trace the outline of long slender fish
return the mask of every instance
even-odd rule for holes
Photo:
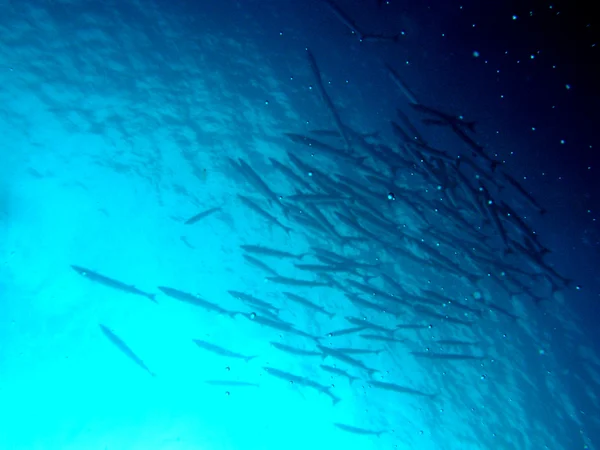
[[[173,288],[162,286],[158,286],[158,289],[162,291],[166,295],[177,300],[191,304],[202,308],[208,311],[216,312],[234,318],[240,312],[229,311],[217,305],[203,299],[199,296],[190,294]]]
[[[427,393],[407,387],[385,382],[382,382],[374,380],[369,383],[374,387],[384,390],[398,393],[415,395],[427,397],[432,398],[438,394],[433,394]]]
[[[274,277],[266,277],[266,279],[272,282],[279,284],[291,286],[314,287],[329,287],[330,285],[329,283],[317,282],[308,280],[296,279],[287,277],[279,276]]]
[[[435,344],[451,346],[474,346],[478,345],[478,342],[463,341],[459,340],[455,340],[449,339],[451,340],[438,340],[434,341]]]
[[[362,41],[364,35],[353,20],[340,8],[336,4],[330,0],[326,0],[325,3],[331,11],[338,19],[343,24],[354,34]]]
[[[210,352],[218,355],[237,359],[241,359],[248,362],[257,357],[256,355],[252,356],[248,356],[235,352],[229,350],[209,342],[198,339],[194,339],[193,342],[200,348],[206,350]]]
[[[407,85],[403,82],[398,73],[390,66],[387,63],[386,66],[389,75],[392,80],[397,86],[409,102],[410,103],[415,105],[419,104],[414,94],[410,90]]]
[[[203,383],[213,386],[228,387],[260,387],[260,385],[256,383],[246,382],[241,381],[219,380],[207,380]]]
[[[359,378],[351,375],[347,372],[339,368],[327,365],[319,365],[322,370],[332,374],[344,377],[348,379],[350,384],[351,384],[355,381],[360,379]]]
[[[296,329],[293,325],[287,322],[280,320],[274,320],[263,317],[257,315],[249,314],[244,314],[248,319],[263,326],[278,330],[287,332],[301,336],[310,338],[318,342],[319,337],[314,336],[301,330]]]
[[[120,291],[145,297],[156,303],[155,294],[148,293],[141,290],[132,285],[128,285],[124,283],[105,276],[81,266],[71,265],[72,269],[82,276],[90,280],[106,286]]]
[[[315,85],[325,105],[329,111],[336,125],[336,127],[344,141],[346,145],[346,150],[351,150],[351,142],[347,132],[333,103],[326,91],[323,84],[320,70],[319,69],[315,58],[311,51],[308,48],[306,51],[310,67],[315,81]]]
[[[367,329],[367,327],[363,326],[359,326],[361,327],[354,327],[335,331],[327,333],[326,336],[329,337],[336,337],[359,332]]]
[[[423,352],[409,352],[414,356],[423,358],[427,359],[444,360],[483,360],[488,357],[485,355],[481,355],[459,354],[441,353]]]
[[[389,336],[384,336],[369,334],[361,334],[360,337],[366,340],[384,342],[397,343],[401,343],[406,341],[406,339],[402,339],[396,338]]]
[[[303,258],[308,254],[295,254],[263,246],[257,245],[241,245],[240,248],[249,253],[282,258],[299,259]]]
[[[309,309],[322,313],[326,315],[331,319],[336,315],[329,312],[321,306],[314,303],[302,297],[290,292],[282,292],[282,294],[292,301],[304,306]]]
[[[385,431],[384,430],[378,431],[370,430],[356,427],[344,424],[337,423],[332,424],[339,429],[346,432],[358,435],[374,435],[378,437],[382,435]]]
[[[189,225],[194,224],[201,220],[202,219],[222,210],[222,208],[220,207],[215,207],[199,213],[191,217],[184,222],[184,224]]]
[[[264,370],[269,374],[275,377],[293,384],[312,388],[330,397],[334,405],[338,403],[341,400],[330,392],[331,386],[325,386],[311,380],[307,378],[296,375],[273,368],[269,367],[263,367]]]
[[[134,352],[126,345],[124,341],[115,334],[107,327],[101,324],[98,324],[103,334],[123,353],[131,360],[136,364],[143,369],[153,377],[156,376]]]
[[[278,273],[276,271],[266,264],[258,259],[253,257],[250,255],[244,254],[243,257],[247,262],[264,271],[274,276],[278,276]]]
[[[261,207],[248,197],[238,194],[237,197],[250,209],[259,215],[264,218],[269,222],[279,227],[285,231],[288,236],[293,229],[284,225],[274,216],[263,209]]]
[[[344,319],[351,324],[357,326],[363,326],[369,329],[393,335],[396,329],[387,328],[367,321],[360,318],[352,317],[347,317]]]
[[[232,290],[228,290],[228,293],[233,297],[245,303],[255,306],[260,307],[273,312],[277,314],[280,312],[280,309],[269,303],[259,299],[251,295],[241,292]]]
[[[345,353],[337,351],[338,350],[334,349],[320,345],[317,347],[326,355],[339,360],[348,364],[352,366],[360,368],[364,370],[371,376],[375,373],[380,371],[377,369],[373,369],[366,366],[364,362],[351,357]]]

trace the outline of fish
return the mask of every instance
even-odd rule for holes
[[[345,353],[336,350],[322,345],[317,345],[318,348],[326,355],[343,362],[351,366],[359,368],[366,371],[371,377],[372,375],[380,370],[367,367],[364,362],[357,359],[351,357]]]
[[[291,183],[301,187],[306,190],[311,192],[315,192],[315,187],[302,177],[297,174],[290,168],[273,158],[269,158],[270,164],[278,170],[283,174],[289,179]]]
[[[369,436],[372,435],[379,437],[387,431],[382,430],[378,431],[370,430],[340,423],[334,423],[333,425],[337,428],[341,430],[352,434]]]
[[[398,324],[397,326],[396,324],[396,329],[431,329],[432,325],[409,324],[408,324]]]
[[[355,381],[360,379],[359,378],[351,375],[347,372],[341,369],[332,366],[326,365],[320,365],[320,367],[323,371],[336,375],[346,378],[349,382],[350,385],[351,384]]]
[[[362,335],[358,335],[363,339],[364,339],[372,341],[377,341],[393,343],[401,343],[406,341],[406,339],[399,339],[394,337],[377,335],[369,334],[360,334]]]
[[[440,353],[426,352],[412,351],[411,354],[416,357],[421,358],[439,360],[483,360],[488,357],[485,355],[458,354],[452,353]]]
[[[503,170],[501,173],[505,181],[506,181],[524,198],[533,206],[537,209],[540,215],[546,215],[547,210],[541,206],[533,196],[513,177]]]
[[[275,320],[263,317],[253,314],[242,314],[251,321],[267,327],[281,331],[289,332],[291,334],[295,334],[301,336],[310,338],[318,342],[320,338],[312,335],[301,330],[296,329],[293,325],[287,322],[280,320]]]
[[[519,318],[518,316],[499,306],[488,301],[487,301],[482,304],[489,309],[504,315],[514,320],[518,320]]]
[[[307,146],[311,149],[311,153],[315,155],[326,155],[335,159],[339,159],[344,162],[359,165],[363,163],[366,157],[358,157],[346,151],[335,148],[318,140],[302,135],[291,133],[284,133],[284,135],[293,142]]]
[[[197,214],[191,217],[184,222],[185,225],[189,225],[194,224],[198,222],[202,219],[211,215],[217,212],[223,211],[221,207],[216,207],[204,211]]]
[[[208,351],[215,354],[231,358],[240,359],[244,360],[245,362],[249,362],[257,357],[256,355],[252,356],[248,356],[238,353],[229,350],[209,342],[198,339],[193,339],[193,342],[200,348]]]
[[[274,276],[278,276],[278,273],[276,271],[266,264],[258,259],[250,255],[244,254],[243,257],[249,263]]]
[[[354,317],[345,317],[346,321],[353,325],[359,326],[363,326],[369,329],[382,332],[388,334],[393,334],[396,330],[388,328],[366,321],[366,320]]]
[[[265,278],[274,283],[291,286],[312,287],[326,287],[331,286],[327,283],[319,282],[308,280],[299,279],[291,278],[280,276],[269,276]]]
[[[231,159],[232,164],[249,182],[252,185],[267,199],[272,203],[281,207],[280,198],[276,193],[271,190],[264,180],[242,159],[238,158],[237,162]]]
[[[370,309],[379,312],[385,312],[385,308],[381,305],[363,299],[357,295],[349,293],[345,293],[346,296],[356,307],[361,308]]]
[[[374,34],[363,34],[360,40],[362,42],[389,42],[396,43],[400,40],[404,33],[399,33],[394,35]]]
[[[212,303],[205,300],[198,295],[194,295],[172,288],[164,286],[158,286],[158,289],[168,296],[177,300],[200,307],[208,311],[215,312],[234,318],[239,314],[242,314],[239,312],[226,310],[218,305]]]
[[[359,332],[367,329],[367,327],[363,326],[359,326],[361,327],[354,327],[335,331],[327,333],[326,336],[329,337],[338,337],[344,335],[357,333]]]
[[[317,391],[330,397],[334,406],[342,399],[340,399],[331,393],[331,386],[324,386],[305,377],[293,374],[271,367],[263,367],[264,370],[270,375],[274,377],[299,386],[309,387]]]
[[[141,296],[148,298],[154,303],[158,303],[155,298],[155,294],[148,293],[141,290],[132,285],[129,285],[111,278],[105,276],[81,266],[75,265],[71,265],[70,267],[80,275],[94,282],[123,292]]]
[[[251,307],[253,310],[251,314],[256,314],[274,321],[281,321],[280,317],[279,317],[278,313],[272,311],[272,310],[268,309],[255,305]]]
[[[275,217],[263,209],[252,200],[248,197],[238,194],[237,196],[242,202],[245,205],[260,216],[264,218],[269,222],[277,226],[283,230],[289,235],[293,229],[284,225]]]
[[[325,308],[310,301],[300,296],[293,293],[284,291],[282,293],[286,298],[307,308],[314,311],[319,312],[326,315],[331,319],[335,316],[335,313],[328,312]]]
[[[269,310],[277,314],[280,312],[280,309],[269,303],[259,299],[251,295],[242,292],[231,290],[226,291],[233,297],[246,303],[256,306]]]
[[[321,74],[314,56],[308,47],[306,53],[309,64],[315,83],[316,90],[320,95],[322,100],[333,119],[337,129],[339,132],[346,146],[346,150],[350,150],[352,148],[350,139],[342,122],[340,116],[325,89],[322,81]],[[330,7],[334,5],[332,1],[327,1],[327,3]]]
[[[257,245],[241,245],[240,248],[249,253],[253,254],[257,254],[265,256],[277,257],[282,258],[297,259],[301,260],[307,255],[306,253],[296,254],[291,253],[284,251],[279,250]]]
[[[124,354],[132,361],[153,377],[157,375],[149,369],[146,365],[130,348],[124,341],[106,326],[102,324],[99,324],[101,331],[111,342],[114,345]]]
[[[414,105],[418,105],[419,103],[415,96],[408,87],[402,80],[398,73],[389,65],[387,63],[386,66],[389,76],[409,102],[409,103]]]
[[[316,356],[323,357],[322,352],[313,351],[307,350],[302,349],[275,342],[269,342],[272,346],[281,351],[286,353],[298,356]]]
[[[438,340],[434,341],[435,344],[451,346],[475,346],[479,344],[477,342],[473,342],[457,340],[451,340]]]
[[[331,348],[331,350],[351,355],[372,354],[378,355],[385,350],[382,349],[376,350],[367,349],[351,348],[343,348],[337,347],[335,348]]]
[[[471,326],[477,322],[473,321],[466,321],[456,318],[443,314],[438,313],[434,311],[429,308],[421,306],[415,306],[414,308],[416,312],[430,317],[436,318],[444,322],[467,326]]]
[[[475,132],[475,123],[467,121],[461,116],[455,116],[444,113],[436,109],[417,103],[410,105],[415,109],[438,118],[439,119],[425,119],[424,122],[428,124],[443,125],[449,126],[459,138],[470,147],[475,156],[481,157],[490,163],[491,172],[494,172],[497,166],[503,163],[489,157],[484,151],[484,147],[478,144],[465,132],[465,128],[472,132]]]
[[[423,289],[420,291],[427,296],[432,297],[438,300],[443,304],[470,312],[480,317],[482,316],[482,312],[478,309],[472,308],[460,302],[447,297],[434,291]]]
[[[373,380],[368,383],[373,387],[384,390],[403,394],[407,394],[426,397],[433,398],[438,395],[424,392],[411,388],[395,384]]]
[[[354,21],[340,8],[331,0],[325,0],[324,4],[325,3],[331,11],[341,23],[347,27],[352,33],[357,36],[361,41],[364,35],[360,30]]]
[[[323,194],[297,194],[284,197],[285,200],[295,202],[301,203],[318,204],[334,204],[352,201],[351,197],[341,195]]]

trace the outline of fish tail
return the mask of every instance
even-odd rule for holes
[[[258,355],[254,355],[252,356],[246,357],[245,356],[244,361],[247,363],[254,359],[258,357]]]
[[[147,294],[147,298],[148,298],[153,302],[157,304],[158,304],[158,301],[156,299],[156,294]]]

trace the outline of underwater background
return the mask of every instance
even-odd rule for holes
[[[526,1],[517,8],[485,2],[341,0],[278,1],[0,0],[0,449],[174,449],[594,449],[600,446],[599,272],[600,258],[598,143],[598,55],[594,16],[580,7]]]

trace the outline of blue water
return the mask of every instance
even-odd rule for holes
[[[0,12],[0,449],[146,449],[462,449],[595,449],[600,441],[598,330],[600,231],[596,220],[600,191],[596,150],[597,99],[593,38],[582,32],[569,49],[552,30],[580,26],[538,7],[480,9],[478,2],[416,4],[342,1],[336,3],[362,30],[400,38],[395,42],[361,42],[323,1],[151,1],[1,0]],[[362,176],[360,167],[291,141],[283,133],[306,135],[343,150],[334,119],[320,96],[307,59],[308,47],[317,61],[325,87],[342,121],[372,144],[398,145],[389,123],[401,108],[432,146],[454,155],[465,149],[448,129],[425,125],[386,71],[385,62],[396,70],[421,104],[477,121],[475,139],[549,211],[542,217],[510,188],[497,195],[515,204],[550,252],[543,261],[573,283],[553,294],[539,277],[529,281],[545,299],[537,304],[527,295],[508,296],[464,250],[447,243],[470,234],[438,215],[427,228],[401,202],[407,198],[428,212],[437,187],[404,169],[394,174],[398,186],[385,189]],[[352,211],[358,201],[350,190],[351,203],[316,205],[340,235],[363,238],[345,243],[282,212],[279,199],[307,191],[275,169],[270,159],[278,160],[311,186],[318,177],[291,164],[288,151],[333,179],[340,175],[380,196],[369,200],[370,206],[398,225],[398,237],[371,228],[386,246],[343,223],[335,213]],[[241,245],[260,245],[304,256],[300,259],[253,255],[275,273],[295,279],[324,282],[296,264],[315,264],[314,247],[329,249],[353,261],[379,267],[372,277],[334,273],[328,286],[281,286],[268,272],[248,262]],[[386,304],[378,312],[350,302],[344,290],[373,302],[383,301],[346,283],[350,279],[403,298],[380,274],[387,274],[409,294],[435,291],[464,303],[476,313],[446,305],[435,310],[473,325],[461,326]],[[403,232],[434,246],[459,266],[484,276],[475,283],[432,265],[393,255],[388,248],[404,242]],[[327,333],[351,327],[348,315],[391,329],[402,323],[434,326],[392,333],[402,342],[370,342],[356,333],[330,338]],[[322,347],[363,349],[377,352],[350,356],[377,371],[373,373],[329,356],[293,355],[273,347],[275,342],[318,353],[317,343],[305,334],[320,337]],[[249,305],[227,291],[239,291],[273,304],[282,320],[305,335],[254,323],[270,317],[268,311]],[[219,313],[165,294],[159,285],[197,296],[234,314]],[[234,161],[245,161],[279,198],[269,199]],[[496,261],[531,270],[521,259],[505,259],[499,237],[493,235],[490,254]],[[430,360],[410,352],[481,355],[475,360]],[[282,292],[293,292],[332,313],[332,318],[289,300]],[[245,205],[239,195],[249,198],[283,224],[273,225]],[[226,356],[197,347],[193,339],[206,341],[247,358]],[[73,264],[124,284],[111,286],[72,269]],[[475,347],[459,348],[434,343],[439,339],[477,342]],[[427,396],[383,390],[379,382],[421,391]],[[212,207],[221,209],[191,225],[184,221]],[[516,321],[485,306],[491,302],[519,317]],[[346,372],[356,380],[321,370],[323,363]],[[424,253],[415,242],[405,247],[419,258]],[[310,134],[314,130],[332,130],[334,137]],[[390,179],[381,163],[372,169]],[[148,296],[124,292],[134,286]]]

